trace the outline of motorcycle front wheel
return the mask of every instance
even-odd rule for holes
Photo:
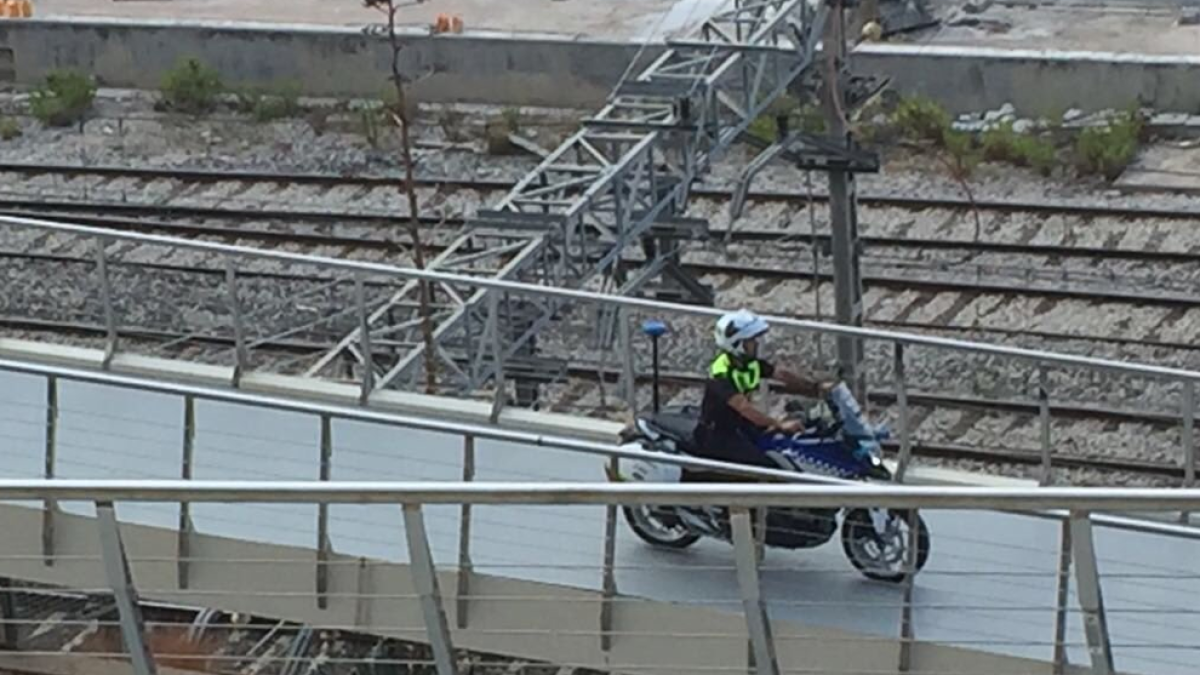
[[[637,506],[635,507],[623,507],[623,512],[628,525],[639,538],[652,545],[672,549],[685,549],[696,543],[702,537],[691,532],[680,521],[668,525],[653,506]]]
[[[908,511],[889,510],[887,525],[883,534],[876,531],[870,512],[865,509],[854,509],[847,513],[843,522],[841,536],[844,553],[855,568],[869,579],[898,583],[906,580],[910,529]],[[924,519],[917,515],[917,528],[916,570],[920,571],[927,561],[930,549],[930,535]]]

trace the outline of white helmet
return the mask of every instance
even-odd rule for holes
[[[752,312],[743,309],[738,311],[726,314],[720,317],[716,323],[714,334],[715,341],[719,349],[738,356],[744,356],[743,344],[745,340],[757,337],[768,331],[769,325],[765,320]]]

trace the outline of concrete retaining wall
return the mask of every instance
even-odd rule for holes
[[[1022,114],[1060,114],[1071,108],[1090,110],[1127,107],[1136,103],[1171,112],[1200,112],[1200,57],[1166,56],[1096,52],[1070,52],[933,46],[861,45],[855,52],[854,70],[885,73],[893,77],[893,86],[903,92],[920,92],[941,101],[954,112],[995,109],[1010,101]]]
[[[34,20],[0,24],[0,80],[35,83],[53,68],[70,67],[94,73],[103,84],[115,87],[158,88],[163,72],[183,56],[195,56],[217,68],[231,84],[268,84],[298,79],[312,96],[378,96],[385,90],[391,51],[383,38],[365,36],[360,29],[107,21]],[[1010,51],[978,48],[865,45],[856,50],[855,70],[891,75],[898,91],[930,94],[954,111],[996,108],[1009,101],[1024,114],[1060,112],[1072,107],[1087,110],[1126,106],[1136,101],[1167,111],[1200,111],[1200,57],[1175,57],[1079,52]],[[597,108],[637,53],[638,45],[533,37],[459,35],[437,37],[415,34],[408,37],[401,65],[409,77],[426,76],[413,89],[416,99],[427,102],[463,102]],[[648,48],[640,61],[643,66],[659,52]]]
[[[306,93],[317,96],[378,97],[389,87],[391,50],[386,38],[368,36],[358,29],[251,25],[39,20],[0,23],[0,78],[23,84],[35,83],[52,69],[68,67],[94,73],[106,87],[158,89],[163,73],[183,57],[195,56],[220,71],[229,84],[275,84],[290,80],[302,82]],[[419,80],[412,91],[418,100],[432,102],[467,102],[591,108],[601,103],[639,49],[636,45],[582,42],[537,38],[411,35],[401,56],[404,75]]]

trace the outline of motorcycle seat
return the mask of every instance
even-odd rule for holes
[[[680,450],[689,451],[694,448],[694,435],[698,422],[694,415],[683,413],[660,413],[652,417],[649,421],[657,431],[675,440],[681,446]]]

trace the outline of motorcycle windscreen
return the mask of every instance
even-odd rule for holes
[[[857,401],[848,387],[844,383],[840,383],[829,393],[829,398],[835,409],[845,434],[851,437],[873,439],[875,435],[875,429],[867,422]]]

